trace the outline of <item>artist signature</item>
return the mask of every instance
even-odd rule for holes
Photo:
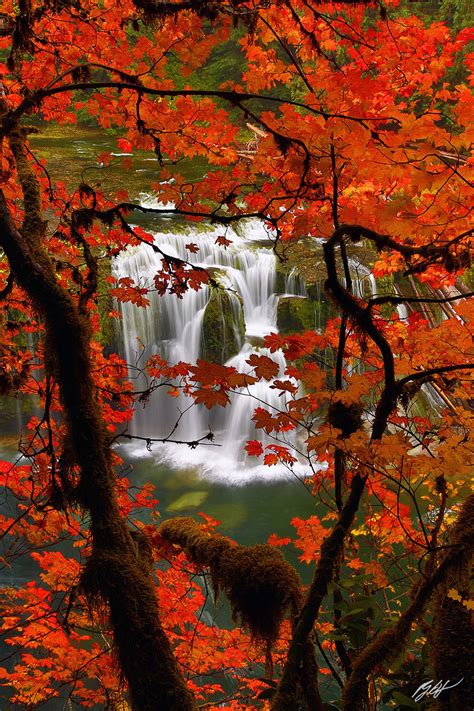
[[[464,676],[461,680],[454,684],[450,684],[450,679],[446,682],[440,681],[436,683],[432,679],[420,685],[412,696],[415,702],[419,702],[426,696],[431,696],[436,699],[444,691],[454,688],[460,684],[464,680]]]

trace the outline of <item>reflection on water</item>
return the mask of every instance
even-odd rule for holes
[[[121,134],[107,133],[101,129],[83,126],[49,126],[40,127],[39,134],[30,136],[30,144],[36,156],[47,162],[48,172],[53,181],[58,180],[63,181],[69,189],[77,189],[79,184],[85,182],[100,189],[103,193],[110,194],[118,189],[127,190],[133,200],[143,191],[148,191],[152,182],[159,182],[162,169],[155,154],[151,151],[135,151],[131,156],[120,154],[116,143]],[[170,164],[165,165],[167,170],[174,169],[192,182],[201,178],[203,174],[211,169],[203,159],[181,160],[175,167]],[[104,153],[111,153],[111,163],[106,166],[102,165],[100,156]],[[123,158],[131,159],[131,167],[126,171]]]

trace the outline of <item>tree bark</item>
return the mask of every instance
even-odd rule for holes
[[[17,229],[12,219],[4,196],[0,191],[0,244],[6,254],[16,281],[30,297],[46,328],[46,348],[59,386],[70,437],[81,474],[76,500],[89,512],[91,521],[92,552],[83,577],[86,592],[102,596],[108,605],[113,633],[121,668],[129,685],[132,707],[138,711],[186,711],[195,708],[194,700],[187,688],[159,619],[155,587],[151,573],[140,561],[136,546],[118,506],[115,491],[115,480],[103,417],[97,404],[90,357],[88,328],[71,297],[58,283],[53,266],[41,244],[42,224],[38,200],[39,189],[33,171],[22,164],[23,158],[20,154],[17,165],[23,190],[26,216],[22,233]],[[36,214],[28,214],[28,205],[35,206]]]
[[[281,680],[274,700],[272,704],[272,711],[286,711],[290,708],[294,695],[295,684],[304,658],[305,649],[307,642],[319,613],[320,606],[327,593],[328,587],[334,576],[334,569],[335,563],[340,557],[345,538],[354,520],[365,486],[366,478],[355,475],[352,480],[350,493],[335,527],[322,544],[320,559],[305,603],[295,623],[291,642]]]
[[[444,690],[438,698],[436,708],[440,711],[461,708],[474,708],[474,678],[472,672],[472,652],[474,648],[474,631],[472,623],[472,612],[462,603],[472,599],[472,579],[474,555],[474,505],[471,497],[470,516],[465,514],[469,499],[464,506],[457,522],[453,528],[452,540],[461,535],[466,540],[462,557],[454,561],[433,598],[433,619],[430,637],[431,649],[431,659],[435,681],[449,682],[452,686],[462,679],[460,684],[451,689]],[[462,601],[447,596],[450,589],[461,595]]]

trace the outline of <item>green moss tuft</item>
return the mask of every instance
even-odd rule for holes
[[[284,558],[280,551],[268,545],[263,544],[247,547],[236,545],[229,539],[221,535],[211,535],[202,531],[198,524],[191,518],[174,518],[163,523],[159,529],[160,535],[167,541],[184,549],[190,560],[198,565],[209,568],[216,596],[222,590],[231,604],[234,619],[239,620],[250,632],[256,641],[266,642],[268,652],[278,637],[280,625],[285,617],[295,615],[302,602],[301,582],[295,570]]]
[[[294,297],[289,296],[287,297],[280,297],[277,310],[277,323],[279,331],[283,334],[296,333],[308,330],[314,330],[317,326],[323,307],[322,302],[316,302],[306,298]]]
[[[393,275],[388,275],[376,278],[377,296],[393,295],[397,293],[396,292]],[[393,315],[397,313],[396,307],[392,304],[384,304],[381,309],[381,312],[384,318],[391,319]]]
[[[462,276],[460,277],[460,281],[466,285],[470,291],[474,291],[474,266],[472,266],[464,272]]]

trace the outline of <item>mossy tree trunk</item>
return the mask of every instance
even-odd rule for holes
[[[430,638],[431,646],[431,659],[435,681],[444,681],[455,688],[444,690],[438,698],[436,708],[440,711],[447,711],[451,709],[474,708],[474,679],[472,673],[472,651],[474,647],[474,631],[472,623],[472,613],[465,603],[472,599],[472,572],[473,556],[471,547],[471,553],[467,550],[466,556],[458,564],[454,565],[434,597],[434,616]],[[455,595],[461,599],[453,599]],[[455,686],[456,682],[462,682]]]
[[[105,426],[96,398],[89,348],[89,327],[71,297],[58,282],[53,265],[42,246],[46,226],[42,219],[40,187],[27,157],[22,133],[17,129],[10,133],[10,143],[15,157],[24,199],[25,217],[21,230],[17,229],[10,215],[5,198],[0,190],[0,244],[4,251],[17,284],[25,290],[45,325],[48,366],[59,385],[71,446],[81,473],[79,486],[74,493],[75,499],[89,513],[91,522],[92,552],[83,577],[85,593],[101,596],[107,604],[121,669],[129,685],[132,707],[138,711],[157,711],[162,710],[185,711],[195,708],[194,700],[185,684],[159,619],[155,587],[151,572],[140,560],[136,545],[118,506],[115,490],[115,480]]]

